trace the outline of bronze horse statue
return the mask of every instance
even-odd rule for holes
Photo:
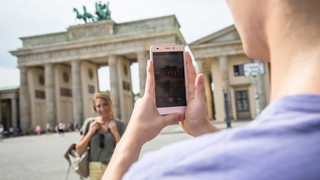
[[[82,20],[80,19],[84,20],[85,23],[89,22],[87,21],[88,19],[92,21],[90,22],[95,22],[95,20],[94,16],[90,13],[88,13],[85,6],[83,6],[83,9],[84,13],[82,14],[80,14],[78,10],[75,8],[73,8],[73,10],[76,14],[76,18]]]
[[[102,4],[101,2],[97,3],[97,1],[95,4],[96,12],[95,12],[98,17],[97,19],[99,20],[97,21],[102,20],[106,20],[111,19],[111,12],[109,8],[109,2],[106,4]]]

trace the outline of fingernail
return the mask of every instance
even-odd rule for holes
[[[204,75],[200,76],[200,83],[201,85],[204,84],[204,76],[202,76]]]

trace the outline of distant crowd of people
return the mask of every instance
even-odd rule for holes
[[[16,129],[13,127],[12,126],[7,129],[6,130],[3,124],[0,124],[0,140],[4,137],[10,137],[14,136],[21,135],[22,130],[19,128]]]
[[[66,132],[79,131],[80,128],[78,123],[69,123],[67,124],[63,122],[60,122],[57,124],[52,128],[52,127],[48,122],[44,128],[40,125],[39,124],[34,127],[33,127],[27,132],[23,132],[21,128],[10,127],[6,129],[3,124],[0,124],[0,140],[4,137],[9,137],[25,135],[33,135],[37,134],[38,135],[43,134],[58,133],[62,135]]]

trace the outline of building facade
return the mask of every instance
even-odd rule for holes
[[[63,32],[21,38],[24,46],[11,52],[18,60],[18,66],[20,70],[20,88],[16,90],[16,94],[9,103],[11,114],[10,126],[15,126],[26,132],[41,124],[43,130],[49,123],[53,128],[58,122],[82,124],[85,119],[94,115],[91,104],[93,93],[99,90],[99,81],[97,72],[100,67],[109,66],[110,74],[110,95],[115,107],[115,116],[128,122],[133,108],[134,102],[132,90],[132,82],[137,81],[131,77],[130,66],[137,62],[139,66],[140,90],[140,96],[144,93],[146,74],[146,63],[149,58],[149,47],[154,44],[186,44],[180,30],[180,26],[175,16],[167,16],[124,23],[117,23],[110,20],[67,27],[67,31]],[[222,121],[227,119],[240,120],[250,120],[256,117],[268,103],[270,86],[269,63],[263,63],[263,74],[255,76],[245,76],[245,70],[244,65],[256,62],[244,55],[240,37],[233,25],[188,44],[195,61],[197,71],[204,73],[208,118]],[[3,97],[4,91],[0,91],[0,103],[9,102],[7,97]],[[4,113],[2,112],[2,117],[3,122]]]
[[[114,105],[116,117],[126,121],[129,120],[133,107],[132,81],[130,67],[132,63],[138,62],[139,66],[140,90],[141,96],[144,90],[146,75],[146,63],[149,58],[149,49],[152,44],[185,44],[185,41],[180,31],[180,26],[175,16],[166,16],[162,17],[124,23],[117,23],[112,20],[101,21],[94,23],[83,24],[69,27],[66,32],[55,33],[21,38],[23,45],[21,48],[11,52],[18,60],[18,65],[21,73],[20,92],[20,126],[25,131],[32,129],[37,125],[44,127],[47,123],[54,127],[58,122],[71,123],[77,123],[81,125],[85,119],[94,115],[92,108],[92,99],[93,93],[99,90],[97,71],[101,66],[109,66],[110,74],[110,82],[111,86],[110,95]]]
[[[253,76],[245,76],[245,65],[256,62],[245,55],[243,49],[239,35],[234,25],[233,25],[226,28],[202,38],[190,44],[189,45],[197,65],[197,71],[202,72],[205,76],[205,85],[207,105],[207,112],[210,119],[215,119],[219,121],[223,121],[228,119],[239,120],[250,120],[255,118],[268,103],[270,92],[270,83],[269,64],[265,63],[261,64],[262,70],[261,75]]]
[[[16,132],[18,132],[18,127],[20,127],[19,110],[19,87],[13,86],[9,86],[11,87],[1,87],[0,92],[0,124],[2,124],[6,133],[9,133],[9,129],[11,128],[15,128],[16,129],[12,129]]]

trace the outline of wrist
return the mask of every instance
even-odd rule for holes
[[[95,131],[89,130],[87,134],[91,137],[95,134]]]
[[[212,133],[220,131],[220,129],[216,127],[208,120],[207,122],[206,120],[206,126],[204,126],[204,128],[203,132],[206,133]]]
[[[203,135],[209,133],[213,133],[221,130],[218,129],[218,128],[211,124],[209,120],[206,117],[204,121],[203,119],[203,122],[195,132],[193,135],[194,137]]]

